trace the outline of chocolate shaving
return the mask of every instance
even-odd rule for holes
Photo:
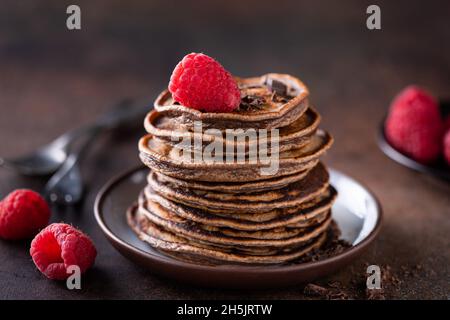
[[[332,257],[345,251],[352,246],[350,243],[342,239],[339,239],[340,235],[340,231],[335,221],[333,220],[330,227],[327,232],[327,239],[323,245],[319,248],[311,251],[305,255],[294,262],[295,263],[302,263],[314,261],[318,261],[326,259]]]
[[[337,300],[346,299],[356,299],[379,300],[392,299],[399,290],[406,279],[408,280],[416,276],[417,272],[424,272],[423,265],[409,266],[401,266],[396,274],[390,265],[380,265],[381,273],[381,289],[368,289],[366,283],[367,275],[364,271],[370,264],[366,263],[358,267],[359,272],[355,272],[354,266],[349,268],[353,278],[345,284],[339,281],[330,281],[327,283],[311,283],[306,285],[303,289],[303,293],[306,298],[317,299]]]
[[[385,300],[386,298],[385,294],[383,289],[366,289],[366,294],[365,298],[368,300]]]
[[[385,265],[380,267],[381,269],[381,289],[370,289],[366,288],[365,293],[365,298],[369,300],[385,300],[388,292],[396,291],[401,286],[402,282],[400,278],[392,270],[391,265]],[[402,266],[401,269],[408,271],[406,267]],[[409,276],[409,273],[407,273],[406,276]],[[366,267],[369,265],[366,263]]]
[[[263,97],[248,95],[242,98],[241,101],[239,108],[243,110],[259,109],[263,108],[262,107],[266,102],[266,101]]]
[[[328,295],[328,299],[331,300],[348,300],[350,299],[348,294],[343,291],[339,291],[337,292],[333,292]]]
[[[310,283],[305,286],[303,292],[305,296],[310,297],[314,297],[322,299],[333,300],[347,300],[349,299],[349,295],[345,292],[341,290],[338,288],[331,287],[329,288],[325,287],[315,284]]]
[[[308,296],[315,297],[320,297],[324,298],[328,296],[329,292],[329,290],[321,286],[315,284],[309,283],[311,284],[306,285],[304,289],[304,294]]]
[[[264,86],[259,84],[239,84],[239,89],[260,89],[264,88]]]
[[[287,97],[278,95],[276,92],[273,92],[271,98],[272,101],[278,103],[287,103],[288,101]]]

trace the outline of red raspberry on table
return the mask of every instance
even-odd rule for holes
[[[68,224],[60,223],[53,223],[41,231],[32,241],[30,250],[30,254],[37,268],[47,277],[51,279],[60,280],[67,279],[70,275],[67,271],[68,267],[74,265],[80,268],[82,274],[93,265],[97,254],[96,250],[90,238],[82,232]]]
[[[388,140],[395,148],[416,160],[422,163],[429,163],[437,159],[441,151],[441,147],[443,130],[443,125],[438,104],[434,98],[429,94],[416,86],[409,86],[402,91],[396,96],[391,105],[389,114],[385,124],[385,132]]]
[[[450,166],[450,129],[448,129],[444,137],[444,156],[446,160],[448,165]]]
[[[214,59],[202,53],[190,53],[183,58],[174,69],[169,82],[169,90],[172,94],[173,99],[187,107],[208,112],[230,112],[236,109],[240,103],[240,92],[236,83],[231,74],[227,71]]]
[[[25,189],[18,189],[9,194],[5,199],[0,202],[0,238],[11,240],[16,240],[30,238],[34,236],[37,232],[48,224],[51,213],[49,206],[43,198],[37,193],[31,190]]]

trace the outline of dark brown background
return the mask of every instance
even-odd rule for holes
[[[141,1],[2,1],[0,12],[0,155],[11,156],[26,152],[69,129],[88,122],[124,97],[136,98],[140,103],[151,104],[157,93],[166,86],[171,70],[184,54],[193,51],[202,51],[216,58],[234,74],[242,76],[258,75],[268,72],[287,72],[301,77],[311,89],[313,101],[323,116],[323,125],[335,135],[336,143],[326,159],[327,163],[367,184],[381,200],[385,213],[385,220],[380,236],[363,257],[335,276],[317,282],[323,284],[336,279],[348,288],[352,297],[363,297],[365,263],[391,267],[391,272],[402,281],[388,290],[387,296],[393,298],[449,298],[450,236],[450,189],[448,184],[408,170],[387,159],[376,146],[375,138],[377,127],[393,95],[406,85],[412,83],[420,84],[438,96],[448,96],[450,87],[450,34],[448,1],[376,1],[382,8],[382,31],[368,31],[365,26],[367,1],[312,1],[308,2],[264,1]],[[138,122],[135,129],[103,136],[88,155],[82,169],[89,186],[89,193],[82,206],[69,210],[55,210],[53,220],[73,223],[91,235],[99,251],[95,267],[83,279],[83,290],[75,292],[66,290],[63,284],[47,280],[36,270],[28,254],[28,242],[11,243],[0,241],[0,298],[258,298],[303,298],[301,287],[247,293],[189,287],[158,278],[120,256],[107,242],[94,221],[92,205],[96,192],[111,176],[138,163],[136,143],[143,130]],[[45,180],[21,178],[4,169],[0,169],[0,197],[16,188],[31,187],[40,190]],[[80,4],[82,11],[82,31],[68,31],[65,26],[65,8],[72,3]]]

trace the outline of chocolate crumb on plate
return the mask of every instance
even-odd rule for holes
[[[366,299],[369,300],[386,300],[386,297],[383,289],[366,289]]]
[[[334,256],[339,254],[352,247],[350,243],[342,239],[339,239],[340,235],[340,231],[335,221],[333,220],[328,231],[327,235],[327,239],[323,245],[319,248],[310,252],[304,256],[299,260],[297,260],[293,263],[301,263],[317,261],[323,260]]]
[[[308,296],[317,297],[327,297],[329,293],[329,290],[326,288],[315,284],[309,283],[311,284],[307,284],[304,289],[304,294]]]

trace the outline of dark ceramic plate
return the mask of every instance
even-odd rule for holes
[[[434,164],[430,165],[426,165],[422,164],[407,156],[397,150],[390,144],[386,138],[384,130],[385,119],[384,118],[379,128],[378,137],[378,144],[381,150],[390,158],[400,164],[411,169],[427,174],[431,175],[450,182],[450,169],[442,158]]]
[[[139,193],[146,183],[146,176],[148,169],[140,167],[126,172],[115,178],[105,185],[98,195],[95,204],[95,214],[97,222],[112,245],[123,255],[133,261],[147,268],[153,273],[195,285],[214,287],[240,288],[244,289],[278,287],[303,283],[336,271],[349,263],[362,253],[375,238],[379,231],[382,213],[380,205],[373,194],[353,179],[335,170],[330,170],[331,182],[340,194],[333,208],[333,216],[342,231],[342,238],[350,242],[353,246],[344,252],[335,256],[321,261],[285,266],[232,266],[228,265],[214,266],[204,266],[179,261],[161,254],[145,243],[139,240],[127,225],[125,213],[127,209],[137,198]]]

